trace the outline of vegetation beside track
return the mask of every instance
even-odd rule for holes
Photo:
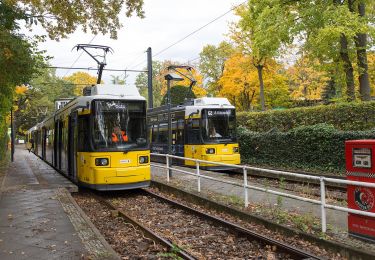
[[[312,107],[305,107],[282,110],[272,110],[264,112],[241,112],[237,114],[237,124],[251,131],[260,132],[265,132],[274,130],[283,131],[289,131],[297,127],[310,126],[322,123],[326,123],[334,126],[336,129],[344,131],[359,131],[375,129],[375,101],[370,102],[356,103],[346,103],[331,105],[324,105]]]
[[[306,171],[310,170],[315,171],[338,172],[344,172],[345,166],[345,154],[344,152],[346,140],[365,139],[375,139],[375,130],[363,131],[337,131],[333,125],[323,124],[318,124],[311,126],[301,126],[286,132],[282,132],[275,130],[261,133],[259,132],[253,132],[243,128],[239,128],[239,139],[242,161],[254,165],[268,165],[274,167],[302,169]]]
[[[10,154],[8,150],[6,148],[5,152],[2,153],[3,157],[0,157],[0,193],[1,191],[3,180],[5,176],[7,167],[8,167],[10,160]],[[1,149],[0,151],[1,153]]]

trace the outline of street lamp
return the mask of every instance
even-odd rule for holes
[[[14,152],[15,148],[14,144],[15,140],[14,128],[13,115],[13,105],[12,103],[10,119],[11,119],[11,162],[14,162]]]
[[[171,155],[172,153],[172,133],[171,114],[171,98],[170,87],[171,81],[183,81],[184,79],[178,75],[174,73],[169,73],[165,75],[165,80],[167,80],[167,96],[168,116],[168,154]],[[172,177],[172,172],[169,168],[168,170],[168,173],[169,177]],[[170,158],[170,165],[172,165],[172,158]]]

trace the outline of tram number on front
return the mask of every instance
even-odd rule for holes
[[[119,161],[121,162],[119,163],[123,164],[127,164],[131,162],[129,159],[123,159]]]

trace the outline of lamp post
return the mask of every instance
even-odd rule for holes
[[[15,161],[14,160],[14,152],[15,148],[14,144],[15,140],[14,130],[13,117],[13,105],[12,103],[11,112],[11,162]]]
[[[171,155],[172,153],[172,132],[171,113],[171,98],[170,87],[171,81],[183,81],[184,79],[178,75],[173,73],[170,73],[165,75],[165,80],[167,80],[167,96],[168,116],[168,154]],[[169,177],[172,177],[172,172],[169,168],[168,170],[168,173]],[[172,158],[170,158],[170,162],[169,160],[170,165],[172,165]]]

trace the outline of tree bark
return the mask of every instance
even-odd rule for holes
[[[370,84],[368,72],[367,51],[366,52],[367,39],[367,35],[363,33],[358,33],[355,37],[355,43],[357,51],[357,58],[359,73],[359,89],[362,102],[363,101],[368,101],[371,99],[370,92]],[[365,17],[365,10],[366,8],[365,3],[359,3],[358,6],[358,12],[361,17]]]
[[[262,111],[265,111],[265,98],[264,91],[263,74],[263,70],[264,66],[259,64],[256,66],[258,73],[258,77],[260,85],[260,99],[261,107]]]
[[[343,34],[341,34],[340,41],[340,55],[343,62],[345,75],[346,77],[346,84],[347,88],[346,92],[348,101],[354,101],[355,99],[355,91],[354,80],[353,67],[351,62],[350,59],[348,51],[348,44],[347,37]]]

